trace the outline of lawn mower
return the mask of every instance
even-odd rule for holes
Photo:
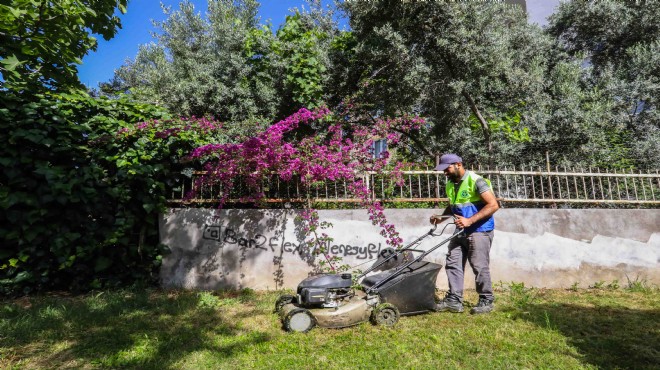
[[[429,254],[458,236],[463,230],[457,228],[451,236],[426,251],[413,248],[429,236],[441,236],[448,225],[447,223],[440,234],[435,234],[436,224],[430,231],[399,250],[388,248],[382,250],[373,265],[354,279],[352,273],[329,274],[325,273],[308,277],[299,284],[295,295],[281,295],[275,303],[275,310],[280,316],[285,330],[296,332],[307,332],[316,326],[327,328],[341,328],[355,325],[367,321],[377,325],[392,326],[398,322],[400,316],[414,315],[435,311],[435,282],[442,265],[422,260]],[[415,258],[413,252],[421,252]]]

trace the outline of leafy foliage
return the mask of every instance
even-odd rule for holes
[[[660,27],[657,20],[660,13],[660,4],[654,1],[635,1],[614,0],[603,2],[574,1],[562,3],[551,17],[548,32],[558,38],[564,50],[577,57],[587,56],[591,64],[598,70],[607,69],[610,63],[622,68],[627,64],[630,49],[644,45],[650,45],[658,41],[660,34]]]
[[[657,168],[660,163],[660,149],[657,144],[660,139],[660,113],[658,109],[660,89],[660,28],[657,21],[660,16],[660,3],[653,1],[640,1],[634,2],[618,0],[603,2],[574,1],[562,3],[552,17],[548,32],[557,39],[560,46],[575,60],[589,66],[581,70],[581,90],[586,92],[593,91],[597,92],[584,108],[601,122],[593,127],[589,135],[592,142],[590,159],[600,165],[609,163],[612,167],[629,169],[635,167]]]
[[[600,2],[575,1],[562,3],[547,32],[526,22],[526,18],[519,8],[499,2],[407,2],[379,0],[346,2],[342,6],[350,17],[351,32],[334,39],[332,75],[346,75],[346,81],[333,85],[345,96],[350,94],[378,114],[397,112],[415,112],[427,117],[432,129],[429,135],[419,135],[415,141],[413,158],[423,159],[442,152],[460,152],[466,161],[506,165],[539,165],[545,162],[546,153],[553,164],[564,165],[601,166],[610,168],[657,167],[660,160],[657,143],[660,133],[656,98],[659,94],[658,63],[658,3],[624,1]]]
[[[285,76],[284,83],[281,89],[283,93],[282,105],[291,105],[282,109],[284,111],[302,107],[314,108],[321,105],[323,101],[324,83],[326,79],[326,67],[322,61],[323,51],[321,47],[328,36],[318,28],[310,27],[306,24],[300,13],[297,12],[293,15],[287,16],[284,24],[277,32],[277,39],[273,44],[273,49],[276,55],[281,58]]]
[[[519,8],[496,2],[404,2],[383,0],[368,2],[346,2],[344,6],[350,16],[350,22],[357,44],[355,48],[357,67],[361,69],[361,101],[371,102],[375,109],[388,113],[394,111],[403,112],[416,111],[428,118],[432,125],[432,137],[421,138],[420,153],[425,156],[441,152],[461,152],[469,161],[507,160],[507,152],[515,152],[528,140],[525,131],[546,123],[530,113],[537,109],[537,103],[547,98],[544,77],[549,67],[548,58],[551,42],[536,25],[527,25],[526,18]],[[477,131],[471,130],[469,122],[476,123]],[[508,115],[515,117],[517,113],[517,119],[501,119]]]
[[[114,98],[92,98],[80,92],[54,93],[79,86],[75,64],[97,45],[92,33],[110,39],[120,26],[115,10],[125,12],[127,0],[57,2],[11,0],[0,3],[0,99],[0,209],[0,292],[19,293],[45,288],[85,289],[154,278],[164,248],[157,243],[157,215],[181,171],[194,169],[199,163],[179,161],[195,148],[214,143],[213,150],[194,157],[219,170],[215,181],[222,182],[241,172],[253,176],[254,191],[264,173],[275,169],[282,178],[299,175],[310,185],[331,176],[349,178],[356,169],[371,169],[371,139],[402,135],[413,145],[400,148],[400,156],[410,147],[415,160],[448,151],[460,152],[468,162],[539,165],[547,153],[554,164],[624,168],[657,167],[660,162],[660,113],[657,106],[660,93],[660,2],[606,1],[561,3],[546,32],[527,22],[521,10],[498,2],[346,1],[342,6],[350,18],[351,32],[340,32],[331,14],[313,0],[311,12],[293,12],[274,36],[270,25],[259,25],[257,0],[210,0],[207,15],[197,14],[191,2],[185,0],[175,12],[168,8],[154,44],[143,45],[135,59],[123,66],[102,90]],[[303,106],[320,107],[326,103],[341,112],[356,105],[363,109],[359,115],[337,115],[334,126],[323,120],[272,136],[272,128],[262,132],[260,122],[277,121]],[[429,130],[410,131],[385,118],[410,114],[426,116]],[[396,242],[396,235],[382,217],[379,205],[369,204],[374,222],[380,223],[389,239]],[[256,152],[241,158],[221,157],[231,148]],[[150,103],[159,104],[190,119],[172,118],[166,111]],[[230,161],[242,167],[232,172],[221,167]]]
[[[165,206],[167,188],[173,186],[178,171],[187,165],[179,162],[179,158],[196,146],[213,141],[229,140],[226,135],[217,134],[220,125],[206,120],[162,120],[169,116],[161,109],[154,106],[130,102],[126,97],[115,100],[105,98],[95,99],[83,94],[62,94],[46,93],[29,96],[6,92],[2,95],[0,138],[4,144],[0,150],[0,159],[3,169],[0,179],[0,239],[2,243],[0,254],[0,292],[24,293],[37,289],[52,288],[76,290],[155,279],[163,249],[158,240],[157,215]]]
[[[283,118],[303,107],[317,107],[323,103],[329,62],[327,49],[336,30],[330,16],[319,8],[321,3],[312,2],[313,8],[307,12],[293,12],[274,36],[270,24],[260,25],[257,16],[258,2],[254,0],[220,0],[210,1],[207,15],[196,13],[193,5],[188,1],[182,2],[176,11],[166,9],[167,20],[157,24],[159,31],[155,36],[155,43],[141,46],[136,57],[120,68],[111,82],[100,86],[105,93],[112,94],[118,91],[128,92],[139,100],[160,104],[183,115],[211,115],[225,122],[241,122],[270,121]]]
[[[126,13],[127,0],[85,0],[64,2],[21,0],[8,0],[0,4],[0,69],[5,86],[12,86],[16,88],[42,88],[59,89],[63,87],[80,85],[78,78],[76,64],[81,64],[81,58],[90,50],[96,50],[96,39],[89,34],[99,34],[107,40],[113,37],[120,25],[120,19],[114,15],[116,9]]]
[[[259,27],[256,18],[258,4],[256,0],[220,0],[210,1],[206,17],[195,11],[194,5],[188,1],[182,2],[176,11],[165,9],[168,19],[156,24],[160,29],[155,44],[141,46],[135,59],[120,68],[116,73],[113,83],[102,87],[107,93],[114,89],[130,92],[136,99],[164,105],[171,110],[187,116],[201,116],[209,114],[223,121],[251,121],[272,119],[277,109],[277,100],[272,62],[273,54],[270,48],[273,36],[269,26]]]

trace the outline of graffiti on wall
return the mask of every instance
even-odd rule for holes
[[[219,225],[204,225],[203,230],[203,239],[214,241],[226,246],[237,246],[241,248],[253,249],[257,251],[269,251],[273,253],[280,252],[285,253],[298,254],[302,256],[308,256],[311,252],[304,243],[295,243],[285,240],[284,237],[272,236],[269,237],[259,233],[251,235],[240,234],[239,232],[232,228]],[[373,259],[377,257],[381,249],[381,243],[369,243],[365,246],[357,246],[346,244],[337,244],[327,243],[325,246],[329,254],[340,257],[352,257],[358,259]]]

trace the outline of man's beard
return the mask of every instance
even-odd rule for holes
[[[451,174],[447,174],[447,176],[449,179],[451,181],[455,183],[461,180],[459,174],[455,173],[449,173]]]

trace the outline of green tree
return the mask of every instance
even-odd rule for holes
[[[4,81],[2,86],[19,88],[34,87],[56,89],[71,86],[80,86],[77,74],[77,65],[88,51],[96,49],[96,39],[90,34],[99,34],[107,40],[113,37],[121,26],[119,18],[114,15],[117,9],[126,13],[127,0],[88,0],[72,1],[8,0],[0,4],[0,70]]]
[[[421,142],[430,150],[421,152],[458,151],[464,153],[470,160],[503,160],[507,153],[513,155],[529,138],[526,130],[547,123],[539,120],[542,116],[531,114],[546,97],[544,76],[551,67],[548,63],[552,42],[537,26],[528,24],[522,9],[497,2],[407,2],[382,0],[365,2],[345,2],[344,7],[350,18],[350,23],[356,42],[354,60],[361,71],[358,85],[361,99],[372,104],[375,111],[384,114],[394,114],[413,111],[429,118],[432,123],[432,135]]]
[[[660,26],[658,20],[660,16],[660,4],[656,1],[634,1],[616,0],[601,2],[596,2],[581,0],[562,3],[551,17],[548,32],[557,38],[563,47],[569,54],[579,58],[588,58],[590,64],[594,67],[594,71],[601,72],[613,65],[618,69],[623,68],[635,68],[635,66],[627,66],[630,55],[630,50],[637,47],[652,45],[658,42],[660,38]]]
[[[156,25],[160,28],[154,44],[142,45],[134,60],[128,62],[117,71],[113,80],[101,86],[103,91],[111,94],[118,91],[130,92],[136,99],[163,105],[181,114],[202,116],[208,114],[229,123],[247,124],[256,121],[268,121],[287,116],[301,107],[313,107],[321,105],[325,101],[326,87],[330,84],[327,73],[330,63],[328,49],[337,30],[331,11],[323,8],[319,0],[309,0],[310,9],[303,11],[294,10],[274,35],[270,24],[261,25],[257,16],[258,2],[254,0],[221,0],[209,2],[209,12],[204,16],[196,12],[191,2],[182,2],[178,11],[166,10],[167,20]]]
[[[587,108],[591,110],[603,121],[593,129],[592,140],[595,144],[592,159],[593,163],[623,168],[637,167],[658,168],[660,164],[660,114],[658,108],[660,93],[660,29],[658,21],[660,17],[660,1],[629,1],[617,0],[601,2],[577,1],[562,3],[552,17],[548,32],[557,39],[559,44],[573,59],[586,65],[580,77],[583,91],[598,91],[598,100],[592,100]]]
[[[164,9],[167,16],[166,20],[156,24],[159,28],[155,43],[141,46],[135,59],[124,65],[117,71],[114,83],[102,87],[106,90],[113,86],[129,92],[139,100],[160,104],[179,114],[190,116],[212,115],[222,121],[236,122],[271,119],[276,113],[278,102],[272,70],[273,55],[270,46],[274,38],[269,26],[259,26],[257,16],[258,2],[254,0],[221,0],[208,2],[208,12],[205,17],[196,11],[192,3],[187,1],[182,2],[177,10]]]
[[[298,11],[292,15],[287,16],[284,24],[276,33],[277,38],[273,45],[273,49],[280,62],[279,67],[283,72],[283,78],[278,90],[282,92],[281,97],[282,112],[289,112],[302,107],[316,108],[323,103],[324,86],[327,81],[326,64],[323,59],[327,54],[324,47],[330,36],[312,24],[306,23],[304,18]]]

